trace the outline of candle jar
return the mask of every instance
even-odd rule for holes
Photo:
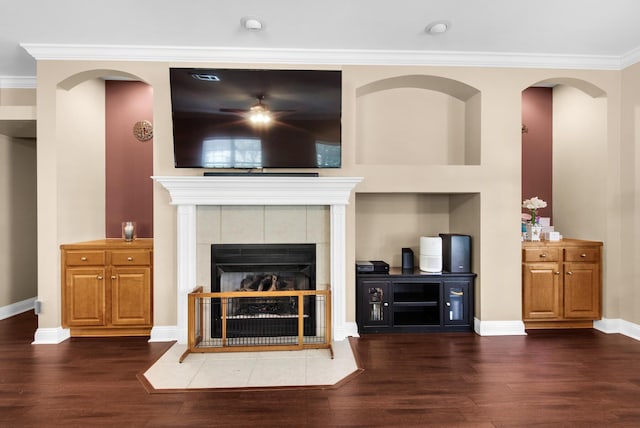
[[[135,240],[137,236],[136,233],[136,222],[130,221],[125,221],[127,222],[122,222],[122,238],[126,241],[131,241]]]

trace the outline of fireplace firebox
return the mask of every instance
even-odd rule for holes
[[[260,292],[316,289],[316,244],[211,244],[211,292]],[[226,304],[226,336],[230,338],[241,337],[277,337],[298,335],[298,300],[294,297],[270,295],[263,297],[234,299]],[[315,296],[304,296],[304,335],[314,335],[316,327],[315,304]],[[220,300],[213,299],[211,303],[211,338],[219,338],[222,334],[222,306]]]

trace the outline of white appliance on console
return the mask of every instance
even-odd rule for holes
[[[442,272],[443,259],[442,258],[442,237],[420,237],[420,263],[419,267],[421,271],[432,273],[438,273]]]

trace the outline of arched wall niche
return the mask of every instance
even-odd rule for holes
[[[606,237],[606,203],[607,115],[607,92],[591,82],[575,78],[556,77],[537,82],[523,91],[523,124],[522,145],[522,170],[523,198],[532,197],[535,193],[546,194],[551,206],[543,215],[551,217],[553,226],[563,237],[604,241]],[[532,91],[546,91],[548,110],[541,117],[533,118],[538,113],[526,104]],[[531,124],[536,122],[548,128],[544,136],[537,135]],[[524,191],[526,183],[536,183],[546,189]],[[548,153],[541,157],[541,152]]]
[[[371,82],[356,89],[356,163],[366,165],[480,165],[480,91],[460,81],[437,76],[412,74],[392,77]]]
[[[153,123],[153,88],[134,74],[114,69],[92,69],[75,74],[59,82],[56,93],[56,137],[58,150],[59,176],[59,207],[66,214],[61,216],[60,235],[63,242],[74,242],[93,239],[97,237],[120,238],[120,222],[132,220],[138,222],[138,237],[153,237],[153,185],[149,178],[153,173],[153,140],[141,142],[136,139],[133,133],[133,126],[138,121],[147,120]]]
[[[553,78],[542,80],[530,86],[533,87],[554,87],[560,85],[570,86],[580,90],[586,94],[594,98],[606,96],[606,92],[603,89],[592,83],[581,79],[565,77],[559,77],[557,78]]]
[[[128,72],[111,69],[95,69],[93,70],[87,70],[68,77],[58,84],[58,88],[66,90],[70,90],[79,84],[89,80],[98,79],[108,80],[111,79],[125,80],[140,81],[145,81],[137,76]]]

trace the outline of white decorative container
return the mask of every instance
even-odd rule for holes
[[[541,241],[542,226],[536,224],[536,225],[527,222],[526,227],[526,237],[527,241]]]
[[[419,256],[420,263],[420,270],[424,272],[434,273],[438,273],[442,271],[442,237],[420,237],[420,258]]]

